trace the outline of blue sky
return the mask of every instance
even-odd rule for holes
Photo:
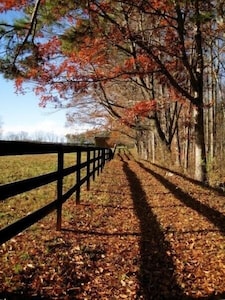
[[[57,110],[46,108],[40,108],[38,104],[39,100],[32,91],[28,92],[24,95],[18,94],[20,95],[16,95],[13,81],[6,81],[0,74],[0,119],[2,123],[3,135],[3,139],[9,132],[18,133],[22,131],[26,131],[29,135],[33,135],[36,132],[42,132],[53,133],[57,135],[62,136],[68,132],[72,129],[65,127],[66,121],[66,110]],[[74,129],[74,131],[81,131],[83,127],[79,127]]]
[[[12,133],[18,133],[22,131],[28,132],[29,136],[33,137],[36,132],[44,132],[53,133],[60,136],[64,136],[69,130],[69,128],[65,128],[66,118],[66,111],[59,111],[41,108],[38,106],[39,100],[32,91],[28,92],[24,95],[16,94],[14,86],[14,82],[4,79],[0,73],[0,116],[1,126],[3,130],[3,138]],[[16,17],[18,17],[18,12],[9,11],[11,12],[4,14],[5,13],[0,14],[0,18],[5,19],[10,22]]]
[[[0,115],[1,129],[3,129],[3,138],[12,133],[18,133],[25,130],[32,138],[37,132],[55,133],[54,134],[61,137],[70,132],[81,132],[88,128],[88,126],[76,125],[76,127],[72,128],[65,127],[66,121],[66,110],[57,110],[46,108],[40,108],[38,104],[39,100],[32,91],[28,92],[24,95],[18,95],[15,93],[14,82],[4,79],[0,73]],[[9,13],[0,13],[0,19],[6,20],[9,22],[18,17],[18,12],[10,11]]]

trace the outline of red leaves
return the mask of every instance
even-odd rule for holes
[[[157,103],[156,100],[150,100],[148,101],[141,101],[137,103],[132,107],[126,110],[126,112],[123,117],[122,120],[123,123],[128,124],[132,123],[137,117],[146,117],[152,112],[156,110]]]
[[[155,70],[156,66],[155,64],[150,57],[144,54],[137,54],[137,56],[135,57],[131,56],[125,60],[120,64],[118,64],[114,67],[112,69],[110,73],[109,72],[109,77],[115,77],[120,76],[123,78],[128,78],[138,76],[142,78],[142,77],[146,75],[147,76],[152,72]]]
[[[19,0],[21,1],[13,0],[1,0],[0,5],[0,12],[2,12],[13,9],[19,9],[23,7],[25,5],[29,5],[27,4],[31,1],[27,0]]]
[[[44,43],[39,46],[39,52],[42,57],[44,57],[48,58],[53,57],[60,53],[61,53],[60,46],[61,46],[61,42],[59,38],[57,36],[53,36],[48,42]]]
[[[156,109],[156,102],[155,100],[152,100],[148,101],[141,101],[134,105],[133,110],[133,111],[136,115],[145,116],[151,111],[152,111]]]
[[[24,80],[25,79],[21,77],[17,77],[15,80],[16,92],[22,92],[22,87]]]

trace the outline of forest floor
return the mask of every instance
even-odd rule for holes
[[[1,246],[0,251],[0,299],[72,299],[111,299],[219,299],[225,298],[225,196],[215,190],[201,186],[192,180],[161,167],[144,161],[138,161],[128,152],[117,154],[113,160],[108,163],[103,171],[92,184],[89,192],[82,190],[81,205],[76,205],[72,198],[63,205],[63,217],[62,232],[55,231],[55,218],[53,214]]]

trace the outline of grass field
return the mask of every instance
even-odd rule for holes
[[[57,169],[57,154],[45,154],[43,155],[8,156],[4,156],[0,157],[0,185],[17,181],[56,171]],[[0,228],[1,228],[15,221],[33,211],[47,204],[56,198],[57,182],[52,183],[41,187],[4,200],[0,202]],[[73,166],[76,162],[76,154],[72,153],[73,154],[65,154],[64,159],[64,167]],[[74,185],[75,181],[75,173],[64,178],[64,192]],[[82,154],[82,161],[86,161],[86,154]]]

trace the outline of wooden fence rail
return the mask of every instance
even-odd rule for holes
[[[76,203],[79,204],[80,200],[80,189],[83,184],[86,183],[87,189],[90,190],[90,179],[94,179],[102,170],[106,161],[111,159],[114,156],[112,150],[108,148],[76,146],[72,145],[43,143],[21,142],[0,141],[0,156],[24,155],[33,154],[31,155],[42,154],[57,154],[57,171],[35,177],[6,184],[0,186],[0,201],[16,195],[45,185],[55,181],[57,182],[57,198],[43,207],[35,211],[7,226],[1,229],[0,230],[0,245],[13,237],[38,221],[46,216],[50,213],[55,210],[57,211],[57,230],[61,230],[62,205],[72,194],[76,192]],[[63,178],[73,173],[76,173],[76,182],[70,189],[63,193]],[[69,167],[64,168],[64,153],[75,153],[76,157],[76,163]],[[81,154],[86,152],[86,161],[81,160]],[[85,177],[81,177],[81,170],[86,169]]]

